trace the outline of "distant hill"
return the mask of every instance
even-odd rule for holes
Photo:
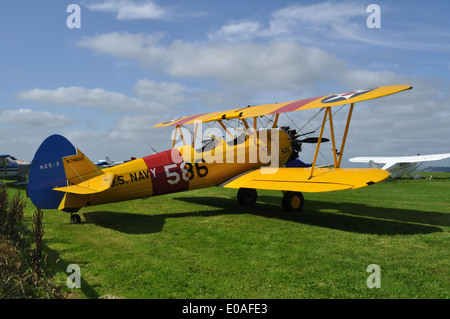
[[[427,172],[450,172],[450,167],[436,167],[428,166],[430,167],[423,168],[422,171]]]

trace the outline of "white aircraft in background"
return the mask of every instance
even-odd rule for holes
[[[420,178],[420,175],[414,175],[412,172],[425,162],[432,161],[442,160],[450,157],[450,153],[446,153],[442,154],[421,155],[413,156],[387,157],[355,157],[348,160],[352,162],[368,163],[368,167],[373,168],[380,168],[389,171],[391,178],[397,178],[405,174],[413,178]]]
[[[0,155],[0,177],[2,178],[13,177],[17,177],[23,179],[28,175],[29,168],[31,163],[19,160],[18,161],[15,157],[8,154]]]
[[[96,163],[94,164],[101,168],[105,168],[112,167],[117,165],[122,164],[131,160],[136,159],[133,157],[130,158],[132,159],[125,161],[119,161],[111,160],[107,155],[104,160],[100,160]]]

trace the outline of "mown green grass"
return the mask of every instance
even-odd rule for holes
[[[434,180],[390,180],[362,189],[325,193],[305,193],[306,203],[302,214],[286,213],[281,210],[281,191],[258,191],[258,202],[252,206],[240,206],[235,199],[236,189],[212,188],[81,209],[82,224],[69,224],[69,214],[52,210],[45,211],[45,250],[48,255],[47,266],[56,283],[65,288],[67,276],[66,269],[69,264],[78,264],[81,269],[81,289],[64,289],[76,298],[114,297],[119,298],[281,298],[286,299],[309,298],[449,298],[450,284],[449,268],[450,190],[450,174],[433,174]],[[368,289],[366,283],[369,274],[366,270],[370,264],[378,264],[381,270],[381,288]],[[25,219],[30,223],[33,206],[28,202]]]

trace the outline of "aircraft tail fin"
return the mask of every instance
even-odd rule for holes
[[[77,150],[76,154],[69,156],[63,157],[63,163],[65,170],[66,178],[68,182],[68,185],[80,184],[91,178],[95,176],[101,175],[100,169],[86,156],[78,149]]]
[[[54,134],[45,139],[36,152],[34,158],[31,163],[29,174],[28,190],[28,194],[33,204],[43,209],[57,209],[64,195],[63,193],[53,191],[53,188],[67,185],[65,169],[63,162],[64,157],[76,154],[76,149],[64,136]]]
[[[368,163],[368,168],[379,168],[378,164],[377,166],[376,163],[372,160],[370,160]]]
[[[113,173],[102,171],[79,150],[74,147],[67,139],[59,135],[52,135],[43,142],[36,153],[30,168],[28,193],[34,205],[44,209],[62,209],[68,207],[67,202],[73,202],[76,197],[76,202],[81,203],[87,202],[87,195],[101,192],[111,187],[114,177]]]
[[[108,165],[112,165],[115,163],[108,157],[110,156],[106,156],[105,159],[105,160]]]

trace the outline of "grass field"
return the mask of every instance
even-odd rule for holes
[[[450,173],[433,173],[433,180],[390,180],[362,189],[317,194],[305,193],[306,204],[302,213],[284,213],[281,208],[281,191],[258,191],[258,202],[252,206],[240,206],[236,199],[236,189],[213,188],[81,209],[82,224],[69,224],[69,214],[51,210],[44,212],[45,233],[44,238],[47,266],[54,281],[75,298],[277,298],[287,299],[310,298],[450,298]],[[69,264],[77,264],[81,271],[81,289],[66,288],[66,269]],[[380,267],[381,288],[369,289],[366,282],[371,272],[367,272],[367,267],[373,263]],[[28,198],[25,220],[31,226],[31,218],[34,208]],[[431,173],[420,173],[426,177]]]

